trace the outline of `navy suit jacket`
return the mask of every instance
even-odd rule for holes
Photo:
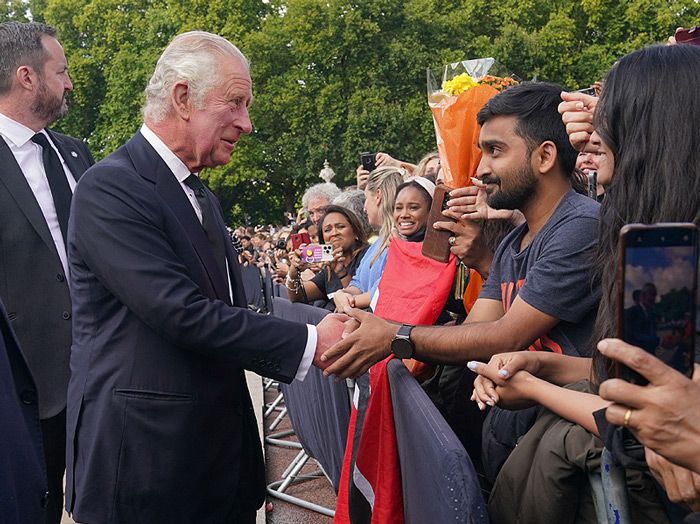
[[[0,423],[2,427],[0,433],[0,522],[8,524],[36,524],[43,523],[45,518],[44,510],[47,500],[47,487],[42,445],[42,439],[37,402],[37,390],[21,351],[2,302],[0,300]]]
[[[177,179],[139,132],[127,144],[86,172],[74,192],[68,240],[73,306],[73,338],[67,419],[67,508],[80,523],[229,522],[238,511],[257,509],[264,499],[264,469],[258,432],[244,376],[244,368],[288,383],[294,378],[306,345],[307,329],[304,325],[260,315],[247,309],[237,259],[229,242],[225,242],[234,298],[230,306],[227,279],[220,273],[204,231]],[[223,218],[217,213],[222,236],[225,232]]]

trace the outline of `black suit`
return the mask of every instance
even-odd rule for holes
[[[5,140],[0,137],[0,298],[4,301],[8,314],[37,387],[39,411],[46,432],[56,427],[46,446],[49,480],[52,496],[49,512],[51,523],[60,521],[63,503],[61,494],[65,455],[64,413],[69,375],[69,360],[71,341],[71,303],[66,276],[50,232],[35,196]],[[47,131],[76,180],[94,162],[85,144],[78,140],[55,132]]]
[[[46,477],[43,462],[42,438],[37,403],[26,401],[36,397],[36,387],[13,332],[3,304],[0,300],[0,419],[2,426],[0,434],[0,522],[8,524],[38,524],[44,522],[47,499]]]
[[[129,143],[89,170],[76,188],[69,226],[68,247],[72,281],[74,326],[68,405],[67,506],[77,521],[87,523],[208,523],[235,522],[238,512],[252,512],[264,500],[264,469],[256,423],[244,377],[244,368],[288,382],[294,378],[306,344],[307,327],[247,311],[237,259],[229,242],[225,242],[234,298],[231,308],[226,278],[218,269],[209,241],[180,183],[139,132]],[[226,232],[217,206],[217,219],[222,235]]]

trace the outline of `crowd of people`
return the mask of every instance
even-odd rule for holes
[[[54,30],[41,24],[0,23],[0,52],[15,62],[0,65],[0,152],[9,168],[0,168],[7,190],[0,191],[8,218],[2,232],[2,263],[3,337],[10,373],[0,406],[13,423],[0,444],[3,510],[11,522],[59,522],[62,506],[62,475],[67,466],[66,508],[80,522],[252,522],[264,495],[262,459],[242,370],[247,369],[287,382],[303,379],[312,364],[339,378],[359,377],[386,357],[401,358],[463,442],[483,479],[491,522],[597,522],[588,474],[599,468],[604,447],[625,470],[631,522],[694,522],[700,511],[700,455],[693,446],[700,440],[700,370],[687,377],[645,350],[618,339],[620,230],[625,224],[700,223],[700,98],[696,86],[700,65],[700,47],[686,44],[651,46],[619,58],[591,96],[548,82],[522,82],[492,97],[478,113],[480,162],[469,187],[451,189],[440,221],[429,221],[434,196],[443,183],[440,155],[430,151],[421,159],[399,160],[384,152],[375,153],[373,170],[358,165],[355,185],[342,189],[329,182],[307,188],[300,211],[285,224],[226,229],[215,198],[197,177],[202,169],[228,163],[237,139],[252,130],[247,108],[252,96],[247,60],[231,42],[210,33],[192,32],[177,36],[160,57],[146,91],[143,125],[131,141],[95,166],[84,144],[44,129],[66,111],[65,95],[72,87]],[[317,326],[295,324],[247,310],[239,267],[255,266],[286,290],[288,299],[333,311]],[[448,234],[446,261],[423,254],[439,230]],[[617,363],[629,366],[649,382],[635,385],[616,375]],[[57,346],[52,370],[43,363],[47,339]],[[24,209],[8,209],[21,193],[28,203]],[[643,286],[646,313],[656,298]],[[50,172],[59,170],[63,194]],[[66,323],[56,327],[56,311]]]

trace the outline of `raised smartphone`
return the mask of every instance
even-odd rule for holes
[[[294,250],[299,249],[300,245],[310,244],[311,242],[310,237],[308,233],[301,233],[297,234],[291,234],[290,237],[292,242],[292,246]]]
[[[618,337],[652,354],[671,367],[688,376],[692,376],[695,350],[698,264],[698,229],[693,223],[662,223],[652,225],[632,224],[624,226],[620,233],[620,261],[618,269]],[[616,375],[631,382],[642,385],[648,383],[642,376],[619,363]]]
[[[333,246],[330,244],[310,244],[305,246],[301,250],[301,258],[303,262],[307,263],[324,262],[333,260]]]

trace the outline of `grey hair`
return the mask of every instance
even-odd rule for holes
[[[333,183],[319,183],[308,188],[302,197],[302,204],[304,208],[308,209],[308,204],[311,199],[321,198],[325,200],[330,204],[340,193],[340,189]]]
[[[331,204],[343,207],[352,211],[359,220],[365,233],[368,234],[371,230],[368,217],[364,209],[365,195],[363,190],[355,189],[349,189],[342,192],[334,198]]]
[[[42,36],[55,37],[56,31],[53,27],[37,22],[22,23],[18,22],[2,22],[0,26],[0,95],[4,95],[11,90],[15,73],[20,66],[27,65],[41,75],[48,56],[42,42]]]
[[[173,87],[179,82],[186,82],[195,107],[202,108],[206,96],[221,80],[219,59],[224,56],[233,56],[240,59],[249,70],[249,61],[236,46],[223,37],[203,31],[189,31],[176,36],[166,48],[159,58],[154,72],[145,91],[144,118],[157,123],[162,121],[169,113],[171,109],[170,97]]]

